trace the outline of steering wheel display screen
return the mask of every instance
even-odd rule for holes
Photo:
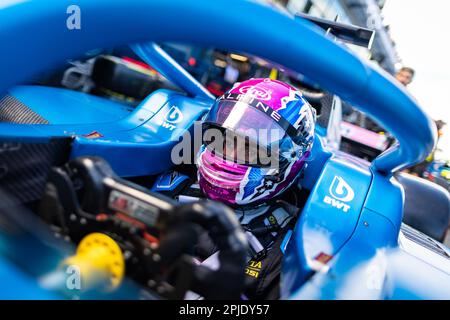
[[[159,209],[151,205],[140,200],[127,195],[116,190],[112,190],[109,196],[108,205],[110,209],[126,214],[144,223],[148,226],[154,226],[159,216]]]

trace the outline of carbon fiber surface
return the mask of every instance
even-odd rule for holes
[[[21,124],[50,124],[47,120],[43,118],[14,97],[10,95],[5,95],[0,101],[0,122],[16,123]]]
[[[71,138],[52,139],[47,143],[24,143],[5,141],[0,141],[0,188],[8,194],[12,195],[21,203],[28,203],[40,199],[45,186],[48,172],[51,166],[61,164],[67,160],[70,148]],[[10,95],[6,95],[0,101],[0,123],[4,122],[22,124],[49,124],[49,122],[17,99]]]
[[[317,123],[323,127],[327,129],[330,118],[331,112],[332,112],[334,95],[330,93],[325,93],[323,97],[320,100],[320,106],[321,110],[320,115],[317,120]]]
[[[55,139],[47,143],[39,144],[8,142],[0,142],[0,188],[10,194],[14,196],[22,203],[28,203],[40,199],[42,195],[50,168],[54,165],[60,165],[67,161],[69,153],[71,139]]]

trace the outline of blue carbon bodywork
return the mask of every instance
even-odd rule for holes
[[[344,47],[333,42],[307,21],[298,20],[251,1],[237,0],[194,1],[176,0],[133,0],[121,1],[99,0],[80,0],[72,2],[82,9],[82,30],[69,30],[65,25],[67,2],[50,0],[16,0],[0,4],[0,42],[6,44],[0,52],[0,91],[3,92],[66,59],[75,57],[91,49],[101,47],[107,48],[130,43],[173,41],[193,43],[253,54],[283,65],[307,77],[369,115],[395,136],[400,144],[380,155],[371,165],[327,149],[323,138],[317,138],[301,185],[312,191],[292,236],[283,243],[286,253],[282,273],[282,293],[284,298],[298,299],[401,298],[450,298],[450,281],[449,260],[438,256],[434,251],[405,238],[400,230],[404,199],[403,190],[392,177],[392,173],[424,159],[433,148],[436,138],[434,125],[414,99],[386,73],[366,64]],[[95,154],[106,158],[120,176],[157,174],[169,168],[170,150],[183,133],[193,129],[191,124],[211,108],[208,99],[189,98],[178,93],[162,90],[154,93],[133,111],[123,110],[111,115],[104,113],[104,121],[89,122],[83,112],[72,116],[72,123],[68,125],[69,118],[59,109],[47,110],[46,106],[39,110],[55,123],[48,125],[34,125],[0,124],[0,139],[26,141],[46,141],[51,137],[74,136],[72,157]],[[15,95],[24,95],[23,88],[12,89]],[[94,132],[100,133],[100,137],[84,136]],[[108,110],[107,102],[98,102]],[[271,27],[264,28],[268,20]]]
[[[337,163],[345,159],[341,166],[348,166],[343,171],[335,170],[340,167],[335,162],[335,157],[331,158],[325,166],[316,186],[312,191],[293,236],[287,246],[282,276],[282,293],[285,298],[294,299],[448,299],[450,295],[450,252],[441,244],[432,243],[448,253],[445,258],[428,247],[406,238],[401,230],[401,224],[403,213],[404,191],[397,181],[372,170],[359,159],[341,155]],[[349,185],[355,190],[355,198],[348,203],[352,208],[353,215],[346,215],[335,208],[326,208],[320,198],[331,193],[331,177],[337,174],[346,174],[350,172],[350,176],[344,176]],[[326,254],[330,260],[322,264],[319,257]],[[351,165],[360,167],[348,170]]]
[[[137,176],[158,174],[173,166],[172,151],[175,145],[182,141],[181,138],[188,130],[193,136],[194,122],[200,119],[210,109],[210,103],[196,99],[189,98],[173,92],[161,91],[153,94],[139,106],[134,113],[122,121],[124,126],[134,123],[141,123],[130,130],[110,131],[95,130],[101,133],[102,137],[95,139],[81,136],[77,136],[74,141],[71,158],[86,155],[96,155],[108,160],[112,168],[121,176]],[[168,119],[171,114],[178,114],[178,119],[172,120]]]
[[[14,131],[10,129],[14,124],[0,124],[0,136],[14,140],[31,141],[45,141],[51,137],[74,137],[71,158],[86,155],[95,155],[100,156],[108,160],[114,170],[121,176],[137,176],[157,174],[168,169],[172,166],[171,155],[172,148],[179,142],[184,133],[188,131],[193,134],[193,125],[195,121],[200,119],[209,109],[211,104],[209,100],[189,98],[182,94],[166,90],[160,90],[152,94],[133,110],[128,106],[83,93],[62,89],[33,86],[22,86],[12,88],[9,93],[51,123],[47,125],[15,125]],[[179,118],[165,119],[172,114],[178,114]],[[112,111],[117,108],[116,114]],[[92,136],[97,133],[101,136]]]
[[[372,180],[372,176],[367,168],[360,167],[337,158],[331,158],[326,162],[314,188],[313,188],[294,231],[294,234],[286,250],[282,288],[286,295],[301,286],[314,270],[315,261],[318,256],[325,254],[331,256],[335,255],[339,250],[350,238],[355,229]],[[344,179],[353,190],[357,190],[350,201],[336,201],[332,196],[332,190],[334,182],[340,178]]]
[[[67,129],[67,125],[88,124],[99,124],[117,121],[128,116],[133,109],[128,106],[94,96],[71,90],[41,86],[18,86],[9,90],[9,93],[16,98],[26,106],[32,106],[32,110],[53,125],[64,125]]]
[[[30,299],[34,300],[38,299],[42,300],[57,299],[63,298],[57,294],[43,288],[37,283],[35,278],[25,272],[23,272],[8,260],[0,256],[0,279],[8,279],[8,281],[2,281],[2,284],[0,292],[0,300],[13,300],[17,299],[26,300]]]

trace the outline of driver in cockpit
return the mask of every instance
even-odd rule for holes
[[[217,100],[203,122],[203,143],[196,157],[197,175],[192,177],[187,174],[172,171],[161,175],[154,184],[153,191],[159,191],[184,202],[206,198],[222,202],[233,208],[247,236],[250,248],[246,270],[246,290],[243,294],[243,298],[254,299],[275,299],[279,297],[279,281],[281,262],[285,248],[300,209],[292,200],[297,198],[298,188],[294,190],[299,177],[306,166],[313,145],[316,116],[315,111],[296,88],[280,81],[268,79],[251,79],[237,84]],[[218,262],[216,249],[206,233],[197,246],[197,255],[200,263],[215,269]]]

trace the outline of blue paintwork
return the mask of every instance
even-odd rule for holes
[[[364,201],[358,203],[357,197],[349,203],[355,211],[354,217],[344,214],[332,216],[338,212],[326,208],[320,198],[325,194],[329,194],[330,178],[336,174],[332,157],[326,165],[316,186],[312,191],[299,222],[295,228],[294,235],[287,248],[284,266],[282,291],[285,298],[294,299],[448,299],[450,295],[450,259],[442,257],[421,245],[403,238],[403,242],[410,242],[409,246],[399,243],[399,234],[403,212],[404,194],[403,190],[396,180],[385,176],[374,170],[369,171],[362,161],[346,161],[345,165],[359,165],[360,169],[342,170],[346,174],[350,174],[347,181],[351,187],[358,191],[358,196],[363,195]],[[314,257],[320,252],[334,256],[329,263],[317,266]],[[372,180],[368,185],[360,184],[368,179]],[[344,156],[338,156],[343,161]]]
[[[299,185],[309,190],[311,190],[316,183],[318,178],[319,177],[326,162],[332,155],[331,151],[326,149],[325,142],[325,138],[318,131],[315,136],[315,140],[311,151],[311,155],[307,161],[307,166],[305,170],[304,175],[299,181]]]
[[[446,271],[436,267],[436,263],[430,263],[407,252],[397,246],[397,240],[395,236],[396,228],[386,217],[370,210],[364,209],[355,232],[348,242],[325,268],[313,275],[311,279],[295,292],[288,297],[292,299],[448,299],[450,295],[449,259],[442,258],[443,262],[447,266]],[[429,250],[428,255],[434,255]]]
[[[20,299],[26,300],[30,299],[34,300],[38,299],[42,300],[55,299],[60,299],[60,296],[50,291],[44,289],[39,286],[35,278],[21,270],[4,258],[0,257],[0,279],[8,279],[8,281],[2,281],[0,291],[0,300],[9,300]]]
[[[11,94],[49,121],[50,125],[25,125],[0,124],[0,136],[12,140],[44,142],[50,137],[74,137],[71,158],[85,155],[96,155],[105,158],[120,176],[137,176],[157,174],[170,168],[173,164],[171,160],[171,149],[177,144],[184,133],[188,131],[193,132],[193,123],[198,120],[208,111],[211,104],[210,100],[194,99],[179,93],[166,90],[158,90],[148,97],[131,112],[127,106],[82,93],[53,88],[29,86],[20,86],[9,90]],[[165,118],[175,105],[181,113],[182,120],[174,124],[167,122]],[[93,139],[85,136],[93,132],[100,133],[101,137]],[[112,113],[113,107],[118,109],[117,114]],[[91,112],[87,111],[92,108]]]
[[[33,111],[45,119],[51,124],[65,125],[82,124],[93,124],[111,122],[117,121],[129,115],[132,110],[131,107],[116,102],[91,95],[71,90],[41,86],[18,86],[9,90],[10,94],[27,106],[32,107]]]
[[[370,115],[398,139],[401,145],[386,152],[369,165],[328,150],[321,139],[316,140],[311,161],[301,183],[312,192],[288,244],[282,274],[282,292],[284,298],[450,298],[448,262],[434,263],[433,252],[421,252],[398,244],[404,197],[402,189],[390,176],[392,172],[424,159],[434,146],[436,135],[432,121],[425,115],[416,101],[387,74],[366,64],[346,49],[327,38],[307,21],[297,20],[250,1],[237,0],[193,1],[177,0],[75,1],[82,9],[82,30],[65,29],[63,17],[68,3],[51,0],[18,1],[0,5],[0,42],[8,44],[0,52],[0,72],[0,93],[69,57],[74,57],[94,48],[149,41],[181,41],[213,46],[253,54],[281,64],[304,75]],[[168,91],[157,91],[127,116],[109,123],[61,125],[0,125],[0,137],[7,139],[42,141],[51,136],[74,136],[73,156],[94,154],[106,157],[120,175],[140,175],[160,173],[172,165],[167,161],[172,147],[181,135],[192,128],[193,121],[200,118],[210,105],[208,100],[193,99]],[[349,208],[346,213],[324,201],[336,176],[342,177],[355,193],[353,199],[346,201]],[[172,132],[161,123],[174,105],[183,112],[183,119]],[[313,261],[318,253],[333,255],[332,259],[326,266]],[[93,131],[99,132],[104,136],[95,140],[81,137]]]
[[[354,233],[351,238],[341,250],[334,257],[325,270],[317,272],[310,281],[309,281],[295,293],[290,297],[296,299],[378,299],[383,298],[383,286],[385,267],[383,264],[386,260],[383,255],[387,247],[391,246],[392,235],[395,231],[388,220],[368,210],[363,210],[363,212]],[[367,222],[368,227],[364,226]]]
[[[367,168],[359,167],[336,158],[332,158],[327,161],[317,182],[313,188],[294,231],[294,235],[286,250],[282,289],[286,295],[301,286],[312,271],[311,262],[321,253],[333,256],[350,238],[356,227],[367,192],[371,184],[372,175]],[[342,177],[356,192],[353,200],[344,203],[350,206],[345,212],[343,208],[334,207],[326,202],[325,197],[331,197],[330,191],[334,177]]]
[[[93,140],[79,135],[75,139],[72,150],[71,158],[86,155],[96,155],[106,159],[119,176],[133,176],[154,175],[169,169],[173,165],[171,154],[173,147],[179,142],[184,133],[188,131],[192,134],[194,122],[198,120],[209,110],[210,104],[174,93],[170,93],[168,98],[156,113],[148,114],[141,110],[148,118],[140,125],[130,130],[112,131],[96,130],[104,136]],[[175,106],[182,113],[182,119],[175,124],[170,124],[166,119]],[[147,101],[144,105],[149,105]],[[154,108],[153,104],[149,106]]]
[[[446,272],[436,267],[436,263],[432,263],[425,261],[418,255],[414,255],[408,252],[401,250],[390,251],[387,257],[389,267],[386,273],[386,282],[385,286],[386,294],[384,298],[391,299],[443,299],[448,300],[450,295],[450,286],[448,266],[448,260],[445,260],[440,263],[446,263],[447,267]]]
[[[399,183],[398,183],[394,177],[388,178],[376,172],[373,172],[373,181],[369,190],[366,201],[364,205],[364,209],[370,210],[386,218],[393,225],[394,229],[392,234],[395,238],[399,231],[401,224],[403,214],[404,192]]]

